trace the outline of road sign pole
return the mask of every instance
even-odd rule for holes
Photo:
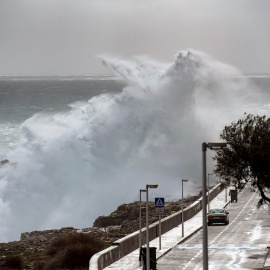
[[[161,215],[159,215],[159,250],[161,250]]]

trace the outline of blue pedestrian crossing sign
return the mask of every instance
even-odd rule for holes
[[[155,207],[164,207],[165,206],[165,202],[164,198],[155,198]]]
[[[164,198],[155,198],[155,206],[156,214],[158,214],[159,215],[164,214],[165,201]]]

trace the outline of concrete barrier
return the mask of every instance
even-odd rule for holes
[[[101,270],[135,250],[139,248],[139,230],[118,240],[113,242],[112,246],[93,255],[89,263],[89,270]],[[182,223],[182,211],[179,211],[161,220],[161,233],[163,234],[167,232]],[[186,221],[198,213],[202,208],[202,198],[200,198],[191,205],[184,209],[184,215]],[[149,226],[149,241],[159,237],[159,222],[157,221]],[[209,191],[209,199],[210,201],[218,195],[223,189],[222,185],[219,184]],[[142,245],[146,244],[145,234],[146,228],[142,228]],[[138,258],[139,260],[139,253]]]

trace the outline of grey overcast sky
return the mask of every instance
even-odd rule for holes
[[[166,62],[172,62],[176,52],[190,48],[203,51],[216,59],[236,67],[246,73],[270,73],[270,0],[264,0],[0,0],[0,75],[83,75],[106,74],[110,73],[96,56],[100,54],[108,53],[123,58],[130,58],[135,55],[148,55],[152,58]]]

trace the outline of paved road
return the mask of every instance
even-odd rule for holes
[[[231,203],[227,209],[230,213],[230,224],[226,226],[224,225],[213,225],[208,227],[209,259],[209,269],[215,270],[220,269],[224,270],[229,269],[263,269],[267,253],[267,246],[270,245],[270,217],[267,206],[257,209],[256,205],[259,199],[258,193],[250,192],[248,189],[241,192],[237,203]],[[182,270],[186,269],[191,270],[202,269],[202,229],[198,233],[182,244],[176,246],[173,250],[163,257],[158,260],[157,267],[158,270]]]

